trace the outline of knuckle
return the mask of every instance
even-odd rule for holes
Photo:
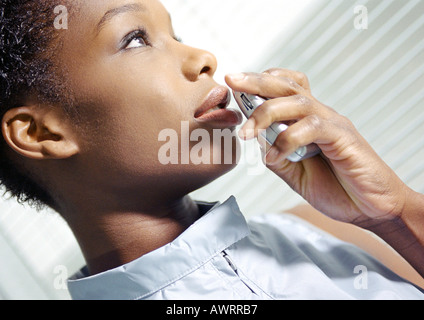
[[[315,105],[311,99],[303,95],[295,95],[294,98],[297,105],[303,117],[304,117],[310,114],[314,114],[316,111]]]
[[[352,121],[347,117],[343,115],[339,115],[340,120],[344,126],[351,128],[355,126],[354,125]]]
[[[308,117],[304,119],[307,120],[307,124],[314,130],[320,128],[322,125],[322,120],[318,115],[314,114],[309,116]]]
[[[294,97],[299,105],[307,107],[311,107],[313,104],[311,99],[303,95],[297,95]]]
[[[347,117],[342,115],[339,115],[339,126],[350,132],[356,132],[356,128],[352,121]]]
[[[293,90],[293,92],[297,93],[297,92],[300,87],[298,83],[294,80],[290,78],[286,78],[286,79],[289,89]]]
[[[271,68],[267,70],[263,73],[266,73],[273,76],[280,76],[282,72],[282,69],[280,68]]]
[[[296,73],[298,79],[300,83],[307,83],[309,81],[307,75],[305,73],[298,71]]]

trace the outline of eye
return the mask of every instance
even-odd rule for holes
[[[122,40],[123,45],[122,48],[126,50],[144,47],[148,46],[150,44],[147,33],[144,29],[139,29],[133,31],[124,37],[123,42]]]
[[[126,47],[126,49],[130,49],[139,47],[143,47],[147,45],[145,41],[142,37],[138,36],[136,37],[134,37]]]

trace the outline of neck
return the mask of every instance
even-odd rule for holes
[[[74,210],[64,216],[73,218],[66,219],[78,240],[91,274],[99,273],[122,265],[132,261],[151,251],[170,243],[200,217],[199,209],[192,199],[187,196],[154,209],[136,210],[103,210],[97,212],[93,210]]]

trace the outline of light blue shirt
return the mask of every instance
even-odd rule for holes
[[[202,209],[211,209],[174,241],[127,264],[100,274],[90,276],[81,272],[68,281],[68,288],[73,299],[209,299],[213,300],[240,299],[424,299],[424,292],[399,277],[370,256],[355,246],[341,241],[293,216],[285,214],[275,214],[258,216],[247,223],[234,198],[232,197],[223,204],[198,204]]]

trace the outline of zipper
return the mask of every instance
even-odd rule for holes
[[[227,262],[232,269],[239,278],[242,283],[254,294],[256,294],[256,292],[241,278],[238,272],[238,269],[236,265],[232,259],[230,257],[225,250],[221,252],[223,257]]]
[[[238,274],[237,267],[233,261],[230,257],[226,252],[225,250],[223,251],[222,252],[223,258],[226,260],[229,265],[238,276]]]

